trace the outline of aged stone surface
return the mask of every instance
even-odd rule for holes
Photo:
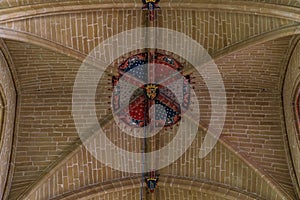
[[[299,131],[295,116],[295,99],[299,84],[299,44],[295,45],[299,38],[293,36],[299,33],[299,0],[279,0],[211,1],[206,5],[204,1],[191,0],[187,1],[175,0],[171,2],[162,2],[162,10],[158,12],[157,26],[182,32],[201,44],[214,57],[225,86],[227,101],[227,114],[221,138],[211,153],[203,159],[199,159],[199,153],[211,116],[211,99],[208,88],[201,75],[195,72],[189,64],[179,59],[185,65],[184,72],[191,73],[193,87],[198,98],[201,115],[200,129],[195,140],[187,151],[175,162],[159,171],[161,177],[157,190],[154,194],[147,194],[146,187],[144,199],[240,199],[294,200],[299,199],[299,152]],[[96,160],[82,145],[77,133],[72,115],[72,95],[75,78],[83,59],[98,45],[106,39],[121,32],[139,27],[149,26],[146,12],[142,11],[140,1],[117,0],[112,2],[104,0],[76,1],[25,0],[21,1],[6,0],[0,2],[0,36],[4,39],[0,44],[5,47],[0,55],[0,91],[4,100],[0,106],[0,121],[4,120],[1,130],[0,156],[1,160],[0,173],[0,198],[7,199],[140,199],[140,184],[141,174],[124,173],[113,169]],[[108,67],[98,84],[96,95],[96,112],[99,123],[104,126],[105,133],[112,142],[121,148],[135,152],[141,152],[142,141],[127,135],[119,129],[112,116],[111,109],[111,76],[116,75],[117,64],[135,52],[129,52]],[[164,147],[172,140],[177,131],[176,127],[164,129],[150,140],[156,144],[151,150]]]
[[[289,146],[292,158],[293,167],[294,169],[298,183],[300,179],[300,174],[299,167],[300,163],[299,158],[300,151],[299,140],[299,123],[295,112],[297,112],[296,107],[299,107],[299,102],[296,101],[297,94],[299,93],[299,69],[300,63],[299,58],[300,48],[299,41],[295,48],[291,58],[289,64],[286,74],[284,85],[283,93],[283,97],[285,116],[285,121],[287,129],[288,138]]]
[[[11,154],[12,150],[14,129],[16,106],[16,92],[15,87],[10,69],[7,61],[4,54],[0,48],[0,92],[1,98],[0,107],[1,113],[0,111],[1,116],[0,127],[0,158],[1,162],[0,169],[0,198],[4,198],[4,194],[6,185],[10,185],[11,181],[9,177],[9,168],[11,165]]]

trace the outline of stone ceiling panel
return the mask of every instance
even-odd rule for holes
[[[293,169],[295,172],[297,180],[294,184],[295,184],[299,191],[300,175],[300,135],[299,122],[297,119],[297,111],[299,108],[299,100],[296,99],[297,95],[299,95],[299,91],[300,59],[299,61],[300,55],[300,45],[299,41],[295,48],[290,60],[284,85],[283,93],[283,97],[285,116],[285,120],[289,144],[290,151],[292,156]]]
[[[5,0],[1,1],[0,6],[1,9],[14,7],[29,6],[41,4],[45,4],[58,3],[65,2],[70,4],[70,5],[75,3],[69,0],[18,0]],[[233,2],[244,2],[242,1],[251,2],[255,2],[272,4],[285,5],[294,6],[299,8],[300,4],[298,0],[241,0],[243,1],[237,0],[230,0]],[[134,3],[137,7],[142,4],[141,0],[113,0],[114,5],[115,4],[126,3]],[[176,3],[199,3],[199,1],[200,0],[190,0],[186,1],[180,0],[174,0],[171,2]],[[89,0],[88,3],[102,3],[110,4],[113,2],[109,0]],[[81,4],[79,3],[85,4],[88,2],[84,0],[80,0],[75,2]],[[218,0],[213,2],[218,3],[224,2],[225,1]],[[201,2],[207,2],[207,0],[202,0]],[[173,4],[169,4],[170,7]],[[213,1],[208,1],[211,2]]]
[[[45,169],[72,143],[78,138],[74,125],[71,113],[72,98],[71,97],[73,84],[77,70],[81,63],[68,57],[34,46],[12,41],[6,41],[7,44],[11,51],[11,55],[16,67],[16,76],[20,85],[20,106],[18,123],[17,144],[16,153],[15,170],[11,192],[12,196],[20,190],[32,183],[39,175]]]
[[[143,27],[145,23],[144,19],[145,12],[138,10],[130,10],[114,9],[113,11],[107,10],[91,12],[72,13],[68,14],[36,17],[5,23],[1,25],[3,27],[32,34],[38,37],[46,39],[87,55],[95,47],[107,38],[123,31],[129,30],[138,27]],[[294,22],[284,19],[274,18],[248,14],[240,14],[225,12],[205,11],[175,10],[165,9],[159,12],[159,16],[162,20],[159,21],[158,26],[178,31],[186,34],[200,43],[211,54],[216,52],[223,48],[270,31],[278,29],[282,27],[294,24]]]
[[[240,150],[238,151],[244,153],[259,166],[276,180],[288,191],[293,192],[293,187],[288,166],[286,150],[284,145],[285,139],[285,127],[283,121],[284,116],[283,111],[281,91],[282,83],[286,67],[286,63],[284,59],[291,41],[289,36],[288,37],[247,48],[241,51],[234,53],[216,61],[222,75],[227,94],[227,114],[226,121],[222,136]]]
[[[8,188],[11,183],[10,172],[11,164],[11,160],[13,145],[14,128],[16,113],[16,97],[17,99],[15,84],[13,80],[13,77],[10,70],[10,65],[5,56],[7,52],[3,51],[4,50],[3,46],[3,42],[4,41],[0,40],[0,116],[0,158],[1,162],[0,169],[0,199],[6,198]]]
[[[186,178],[191,178],[194,180],[205,181],[214,184],[230,188],[234,188],[239,191],[251,196],[250,194],[263,199],[276,199],[281,200],[288,197],[271,186],[268,181],[262,177],[252,168],[245,162],[238,158],[235,154],[219,143],[215,147],[211,153],[203,159],[199,159],[199,152],[201,148],[201,144],[205,135],[203,132],[199,132],[196,139],[186,153],[171,165],[158,171],[163,176],[170,176]],[[110,180],[126,179],[126,177],[142,178],[140,174],[130,174],[114,170],[112,168],[106,167],[94,158],[85,148],[81,146],[69,157],[59,164],[56,168],[51,171],[27,193],[29,199],[49,199],[69,193],[73,193],[88,186],[104,183]],[[127,146],[126,145],[123,137],[114,137],[116,143],[123,147]],[[114,130],[114,135],[119,133],[117,125],[108,125],[108,130]],[[140,142],[131,143],[132,149],[141,149]],[[174,134],[167,133],[164,137],[171,138]],[[98,144],[97,141],[92,140],[91,145]],[[173,195],[177,193],[169,191],[169,195]],[[127,162],[123,162],[122,165],[126,166]],[[155,162],[160,162],[158,157]],[[160,185],[157,190],[160,191]],[[160,195],[166,195],[165,192]],[[115,194],[106,194],[110,196]],[[164,144],[158,143],[159,146]],[[175,134],[176,132],[173,128]]]

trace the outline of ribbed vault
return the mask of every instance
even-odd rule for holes
[[[236,189],[227,187],[223,185],[216,185],[209,182],[198,180],[198,181],[181,177],[175,177],[165,176],[161,178],[161,182],[159,191],[155,194],[147,193],[143,199],[151,198],[166,199],[182,199],[186,198],[191,199],[195,198],[200,199],[235,199],[238,195],[240,198],[251,199],[259,199],[259,197],[255,195],[247,193],[237,193]],[[100,185],[93,185],[87,188],[63,195],[52,199],[75,199],[73,198],[82,199],[110,199],[108,198],[119,199],[125,198],[132,199],[140,199],[140,180],[136,178],[128,178],[124,179],[121,179],[117,181],[106,182]],[[122,190],[116,192],[116,185],[118,188],[118,185],[122,185]],[[111,190],[115,193],[106,192]]]
[[[10,57],[4,42],[0,39],[0,102],[0,157],[1,161],[0,172],[0,198],[5,198],[8,192],[6,188],[10,187],[12,174],[12,167],[11,158],[13,151],[13,140],[16,106],[16,92],[15,83],[13,79],[13,75],[11,70],[13,67],[11,63]]]
[[[295,171],[295,177],[296,175],[295,183],[299,185],[300,176],[299,171],[299,148],[300,150],[299,143],[299,122],[297,116],[297,111],[299,107],[299,104],[297,100],[297,97],[299,93],[299,54],[300,50],[299,45],[299,40],[295,47],[293,52],[289,63],[285,80],[284,85],[283,98],[287,130],[288,134],[288,142],[292,158],[291,163],[292,163],[292,167]]]
[[[182,32],[201,44],[215,60],[224,82],[227,98],[227,112],[225,124],[220,140],[210,154],[203,159],[199,159],[198,154],[209,123],[211,112],[210,95],[202,76],[190,68],[185,68],[183,73],[192,75],[192,84],[200,101],[201,118],[200,129],[195,140],[183,156],[169,166],[160,170],[161,177],[156,194],[158,199],[296,199],[299,195],[298,143],[293,138],[298,134],[292,122],[294,119],[289,97],[293,97],[297,86],[298,44],[293,52],[297,39],[295,35],[299,34],[299,1],[268,0],[264,1],[220,1],[200,2],[191,0],[187,3],[182,1],[161,2],[162,10],[158,12],[157,26]],[[13,109],[18,108],[15,128],[14,154],[10,161],[14,167],[9,169],[13,180],[8,179],[6,186],[6,198],[11,199],[139,199],[141,174],[132,174],[117,171],[96,160],[82,145],[77,133],[72,115],[72,95],[75,78],[81,63],[90,51],[106,39],[123,31],[146,26],[146,13],[140,9],[141,5],[139,1],[87,1],[12,1],[8,0],[0,2],[0,37],[4,39],[3,45],[6,49],[5,60],[10,60],[6,67],[10,67],[17,88],[18,106],[12,103]],[[111,75],[115,75],[117,66],[113,63],[104,74],[97,89],[96,105],[99,122],[108,132],[113,133],[110,139],[123,148],[130,148],[140,152],[141,143],[133,138],[125,136],[114,121],[110,110],[111,82]],[[166,144],[176,132],[176,128],[165,130],[161,146]],[[5,111],[0,105],[0,114]],[[12,93],[9,102],[15,98]]]

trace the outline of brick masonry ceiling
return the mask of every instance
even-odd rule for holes
[[[299,90],[300,72],[300,0],[213,0],[165,1],[161,0],[155,23],[157,27],[171,29],[185,34],[203,46],[214,60],[225,86],[227,111],[221,136],[212,151],[204,158],[199,159],[199,153],[212,116],[212,106],[210,93],[204,78],[197,72],[193,66],[178,55],[173,55],[184,67],[181,73],[191,75],[191,83],[198,98],[201,117],[197,134],[189,148],[174,162],[159,170],[160,177],[155,193],[147,193],[146,183],[143,189],[143,199],[195,199],[204,200],[239,199],[296,200],[300,198],[300,150],[299,129],[295,113],[295,98]],[[142,174],[119,171],[100,162],[87,149],[85,145],[93,146],[92,142],[83,145],[78,135],[72,114],[72,96],[76,77],[82,63],[93,49],[110,37],[135,28],[149,26],[147,11],[141,11],[142,1],[117,0],[112,2],[107,0],[74,1],[40,0],[2,0],[0,6],[0,199],[96,199],[129,199],[136,200],[140,199]],[[140,152],[142,148],[142,141],[125,134],[114,120],[111,107],[112,85],[112,77],[117,75],[118,64],[140,51],[137,46],[136,52],[120,57],[105,70],[98,84],[95,95],[97,120],[110,140],[119,147],[135,152]],[[161,132],[149,139],[157,145],[152,150],[164,147],[175,137],[178,126],[164,128]]]

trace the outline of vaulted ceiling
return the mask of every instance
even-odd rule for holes
[[[119,171],[97,160],[87,149],[82,143],[77,132],[72,113],[72,102],[74,83],[82,63],[93,49],[112,36],[136,28],[149,26],[147,12],[141,10],[141,1],[117,0],[112,2],[104,0],[75,1],[37,0],[5,0],[0,2],[0,154],[1,161],[0,172],[0,199],[140,199],[143,190],[143,199],[262,199],[295,200],[300,198],[300,147],[298,126],[295,116],[295,97],[298,91],[300,68],[300,47],[299,43],[300,23],[300,0],[253,0],[237,1],[219,0],[207,1],[197,0],[160,2],[161,10],[157,11],[156,26],[173,30],[183,33],[202,45],[214,60],[223,81],[226,93],[226,115],[222,133],[216,145],[206,157],[199,159],[199,152],[209,126],[212,114],[211,96],[205,78],[200,75],[190,63],[184,61],[183,73],[191,75],[191,84],[199,101],[199,107],[201,114],[198,132],[195,139],[185,153],[173,163],[159,170],[160,176],[156,192],[147,194],[146,184],[141,191],[142,174]],[[112,116],[111,103],[112,90],[111,76],[116,74],[118,63],[130,55],[124,55],[119,60],[109,66],[100,79],[96,92],[96,112],[99,122],[115,145],[134,151],[141,151],[141,141],[122,132]],[[161,148],[169,143],[176,134],[177,127],[163,129],[154,139],[159,142],[157,148]]]

